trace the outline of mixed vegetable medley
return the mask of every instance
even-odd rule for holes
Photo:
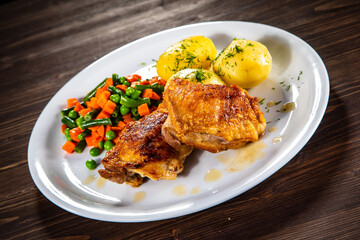
[[[92,147],[89,152],[92,157],[99,156],[104,148],[107,152],[116,144],[120,132],[129,122],[138,120],[156,110],[158,106],[162,101],[162,95],[166,81],[158,77],[153,77],[152,79],[142,80],[140,76],[136,74],[123,77],[119,77],[118,74],[113,74],[111,78],[107,78],[104,80],[84,97],[81,102],[75,98],[71,98],[67,100],[67,108],[61,111],[62,132],[64,133],[67,141],[62,147],[63,150],[70,154],[74,152],[78,153],[82,153],[86,146]],[[96,169],[96,162],[93,160],[88,160],[85,165],[90,169]]]

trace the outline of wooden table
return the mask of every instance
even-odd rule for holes
[[[169,0],[79,1],[20,1],[7,1],[0,5],[0,72],[1,80],[0,95],[1,137],[0,186],[1,197],[0,204],[0,239],[307,239],[360,239],[360,76],[359,56],[360,52],[360,4],[356,1],[214,1]],[[63,210],[52,203],[40,193],[30,176],[27,160],[27,147],[31,131],[40,113],[50,99],[65,83],[86,66],[107,53],[134,40],[159,31],[187,24],[218,20],[237,20],[263,23],[283,29],[297,35],[311,45],[321,56],[328,70],[331,84],[329,104],[325,115],[319,127],[309,142],[291,161],[275,174],[262,183],[241,195],[219,205],[200,212],[172,219],[145,223],[109,223],[83,218]]]

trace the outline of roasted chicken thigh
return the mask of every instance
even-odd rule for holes
[[[174,180],[183,169],[183,163],[186,157],[192,150],[192,146],[185,146],[175,149],[165,142],[162,133],[162,126],[167,117],[167,113],[164,109],[160,109],[136,122],[132,122],[121,131],[117,144],[111,150],[107,152],[105,157],[102,161],[105,169],[99,170],[99,174],[104,178],[117,183],[126,183],[136,187],[142,184],[143,177],[147,177],[153,180]]]
[[[165,141],[175,148],[180,148],[186,145],[192,146],[215,153],[229,149],[239,148],[248,142],[252,142],[257,141],[259,136],[264,132],[266,125],[265,118],[259,108],[257,99],[250,96],[247,91],[237,86],[232,85],[231,87],[224,85],[202,84],[195,83],[182,79],[178,78],[169,81],[166,86],[163,97],[165,105],[169,113],[168,117],[162,128]]]

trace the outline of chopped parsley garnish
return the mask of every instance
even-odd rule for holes
[[[300,76],[304,73],[301,71],[300,71],[298,76],[297,79],[298,80],[300,80]]]
[[[262,98],[259,102],[260,106],[261,105],[264,103],[265,99],[266,98]]]

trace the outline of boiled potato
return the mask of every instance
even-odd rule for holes
[[[218,74],[226,84],[230,85],[233,84],[237,85],[243,88],[251,88],[258,85],[268,77],[272,67],[272,58],[267,48],[261,43],[254,41],[239,39],[234,39],[227,48],[222,51],[214,61],[213,66],[214,72]]]
[[[177,78],[181,78],[186,79],[193,82],[196,82],[204,84],[216,84],[225,85],[225,84],[221,79],[221,78],[211,71],[203,69],[185,69],[178,72],[170,77],[169,80]]]
[[[161,55],[156,64],[157,68],[157,72],[160,77],[166,80],[174,74],[181,70],[189,68],[198,68],[209,69],[212,61],[216,56],[217,52],[215,47],[213,43],[210,39],[203,36],[194,36],[185,39],[175,44],[170,47]]]

